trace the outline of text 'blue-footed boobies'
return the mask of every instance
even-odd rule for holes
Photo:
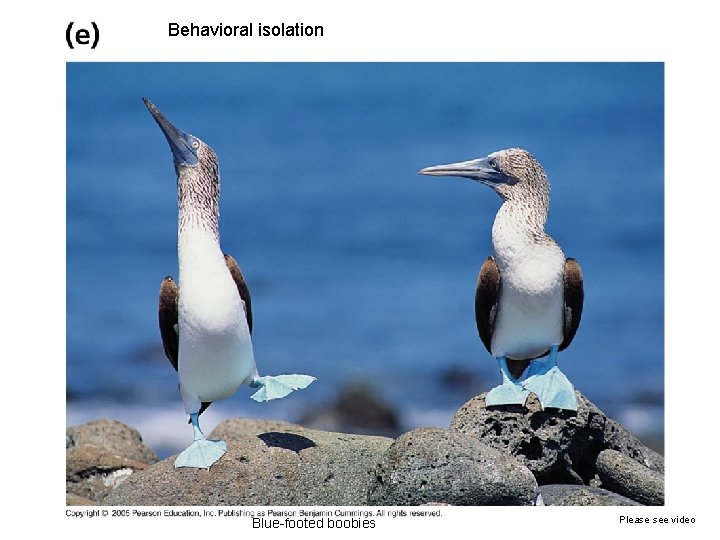
[[[486,405],[524,404],[530,392],[535,393],[543,406],[577,411],[577,403],[574,388],[557,365],[557,353],[569,346],[579,326],[584,299],[582,274],[578,262],[570,257],[566,259],[560,247],[544,230],[548,214],[550,189],[546,174],[537,160],[527,151],[514,148],[496,152],[480,159],[425,168],[418,172],[425,175],[466,177],[491,187],[503,200],[492,227],[493,256],[487,258],[479,273],[475,302],[476,322],[480,337],[487,350],[498,360],[504,383],[488,392]]]
[[[177,456],[175,467],[208,468],[227,451],[226,442],[206,440],[199,426],[199,416],[213,401],[229,397],[243,384],[259,389],[251,397],[258,402],[284,397],[295,390],[307,387],[316,378],[306,375],[258,376],[251,339],[252,319],[250,295],[241,271],[233,257],[222,253],[219,242],[219,194],[220,182],[217,156],[209,146],[197,138],[174,127],[147,98],[142,99],[165,135],[172,152],[177,178],[179,216],[178,233],[179,280],[177,286],[169,275],[162,282],[159,300],[159,322],[165,353],[178,374],[180,393],[194,431],[194,443]]]

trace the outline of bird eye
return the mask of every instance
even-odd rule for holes
[[[193,140],[191,144],[192,147],[197,150],[198,149],[200,145],[198,141],[197,140]]]
[[[495,169],[499,169],[499,165],[497,160],[496,159],[492,159],[490,163],[493,168]]]

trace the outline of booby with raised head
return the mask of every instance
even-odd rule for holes
[[[544,407],[577,410],[577,402],[573,386],[557,365],[557,353],[568,347],[579,326],[583,305],[583,279],[580,266],[575,259],[565,257],[560,247],[545,231],[550,199],[550,187],[546,174],[539,162],[526,150],[514,148],[492,153],[485,158],[424,168],[418,172],[425,175],[466,177],[491,187],[503,200],[492,227],[493,256],[487,258],[479,273],[475,302],[476,322],[480,337],[487,350],[498,360],[504,383],[488,392],[486,405],[524,404],[530,392],[536,394]]]
[[[171,149],[177,178],[178,198],[178,247],[179,279],[177,285],[169,275],[162,281],[159,300],[159,318],[160,330],[166,356],[178,373],[180,393],[194,431],[194,442],[177,456],[175,467],[208,468],[227,451],[226,442],[206,439],[199,426],[199,416],[213,401],[229,397],[243,384],[259,389],[250,397],[259,402],[283,397],[295,390],[307,387],[316,378],[306,375],[258,376],[251,339],[252,317],[249,290],[235,259],[221,252],[218,227],[220,178],[217,158],[210,146],[194,136],[177,129],[147,98],[142,99],[165,136]]]

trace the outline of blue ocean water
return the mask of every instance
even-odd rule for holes
[[[108,415],[138,426],[148,442],[171,451],[189,439],[175,372],[163,356],[157,324],[157,294],[162,277],[177,274],[177,214],[175,175],[168,145],[140,99],[148,96],[176,126],[205,140],[219,155],[222,179],[220,228],[222,247],[240,262],[253,298],[255,352],[261,374],[304,372],[319,378],[310,388],[278,402],[254,404],[247,389],[207,410],[205,426],[231,415],[297,420],[304,408],[333,400],[345,383],[361,380],[398,409],[407,429],[425,424],[446,427],[454,411],[468,399],[500,382],[499,371],[477,336],[473,305],[477,271],[491,251],[490,231],[500,200],[490,189],[468,180],[417,176],[421,167],[479,157],[503,148],[519,146],[530,150],[544,165],[553,187],[548,232],[582,265],[585,281],[585,307],[581,327],[571,347],[560,355],[560,366],[577,387],[603,410],[641,434],[663,434],[664,81],[663,64],[611,63],[401,63],[68,63],[67,72],[67,417],[70,424]],[[449,372],[465,374],[468,385],[449,384]]]

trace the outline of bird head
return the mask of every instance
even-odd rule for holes
[[[203,143],[200,139],[177,128],[146,98],[142,98],[149,111],[161,129],[167,140],[173,155],[174,166],[178,175],[180,175],[182,169],[188,167],[197,167],[203,154],[209,147]]]
[[[467,161],[429,167],[420,170],[418,174],[438,176],[453,176],[469,178],[489,186],[505,200],[513,200],[529,192],[544,199],[549,198],[549,185],[544,170],[537,160],[528,151],[518,148],[512,148],[492,153],[483,158]]]

